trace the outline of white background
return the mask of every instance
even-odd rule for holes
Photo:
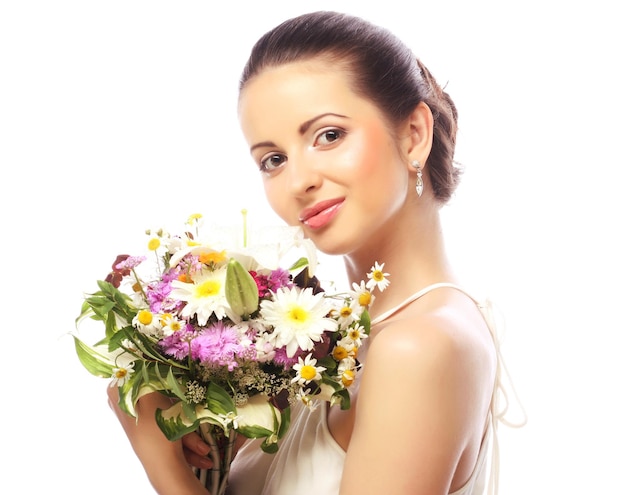
[[[14,493],[152,493],[105,399],[106,382],[90,375],[78,364],[70,337],[84,292],[95,290],[95,280],[105,276],[116,253],[141,250],[145,228],[167,225],[177,229],[191,212],[201,212],[225,224],[239,221],[240,208],[249,209],[251,225],[277,224],[265,204],[260,183],[239,132],[236,114],[237,80],[254,39],[278,22],[306,11],[330,8],[360,15],[392,29],[412,47],[456,100],[460,113],[459,158],[467,172],[455,199],[444,211],[451,254],[472,285],[488,291],[507,316],[503,350],[530,421],[522,430],[501,429],[501,494],[622,493],[625,429],[623,337],[625,325],[624,158],[624,34],[617,2],[535,1],[514,2],[460,1],[301,2],[117,1],[12,1],[0,4],[0,117],[1,215],[3,375],[0,445],[4,460],[0,467],[0,491]]]

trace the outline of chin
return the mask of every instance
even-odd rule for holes
[[[331,235],[310,235],[305,232],[305,236],[311,239],[314,243],[318,250],[327,255],[338,256],[346,255],[354,250],[347,242],[337,242],[337,239]]]

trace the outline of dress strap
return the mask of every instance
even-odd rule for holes
[[[431,291],[440,288],[453,288],[462,292],[465,294],[477,304],[480,303],[466,291],[460,287],[452,283],[440,282],[428,286],[413,294],[396,306],[378,316],[371,321],[371,327],[383,321],[421,297]]]

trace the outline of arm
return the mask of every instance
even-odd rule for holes
[[[157,392],[142,397],[137,404],[138,419],[132,418],[122,411],[118,406],[119,395],[116,387],[108,387],[109,404],[120,422],[137,456],[141,462],[150,481],[156,492],[162,495],[208,495],[207,489],[203,488],[193,473],[186,459],[182,441],[171,442],[163,434],[156,423],[154,416],[157,408],[168,408],[169,402],[166,397]],[[198,436],[194,435],[184,441],[188,451],[190,445],[197,451],[207,450]]]
[[[401,495],[443,495],[462,486],[472,473],[489,406],[492,364],[488,349],[465,328],[446,317],[422,314],[416,319],[400,321],[389,325],[373,340],[368,353],[357,401],[355,425],[347,453],[340,495],[391,493]]]

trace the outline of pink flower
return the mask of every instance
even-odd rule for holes
[[[204,365],[227,366],[230,372],[238,366],[236,358],[244,353],[248,354],[247,346],[242,345],[239,341],[239,335],[236,328],[224,325],[220,320],[218,322],[206,328],[193,339],[191,346],[192,359],[197,359]]]
[[[273,359],[274,363],[275,363],[286,368],[290,368],[298,362],[298,357],[302,355],[303,351],[299,348],[293,357],[288,357],[286,347],[277,348]]]
[[[161,341],[159,343],[162,348],[164,353],[177,359],[182,360],[188,357],[189,353],[189,342],[195,337],[194,327],[188,324],[181,330],[165,338]]]
[[[115,270],[123,272],[127,270],[131,270],[136,267],[140,264],[147,259],[146,256],[128,256],[123,260],[115,265],[114,268]]]

